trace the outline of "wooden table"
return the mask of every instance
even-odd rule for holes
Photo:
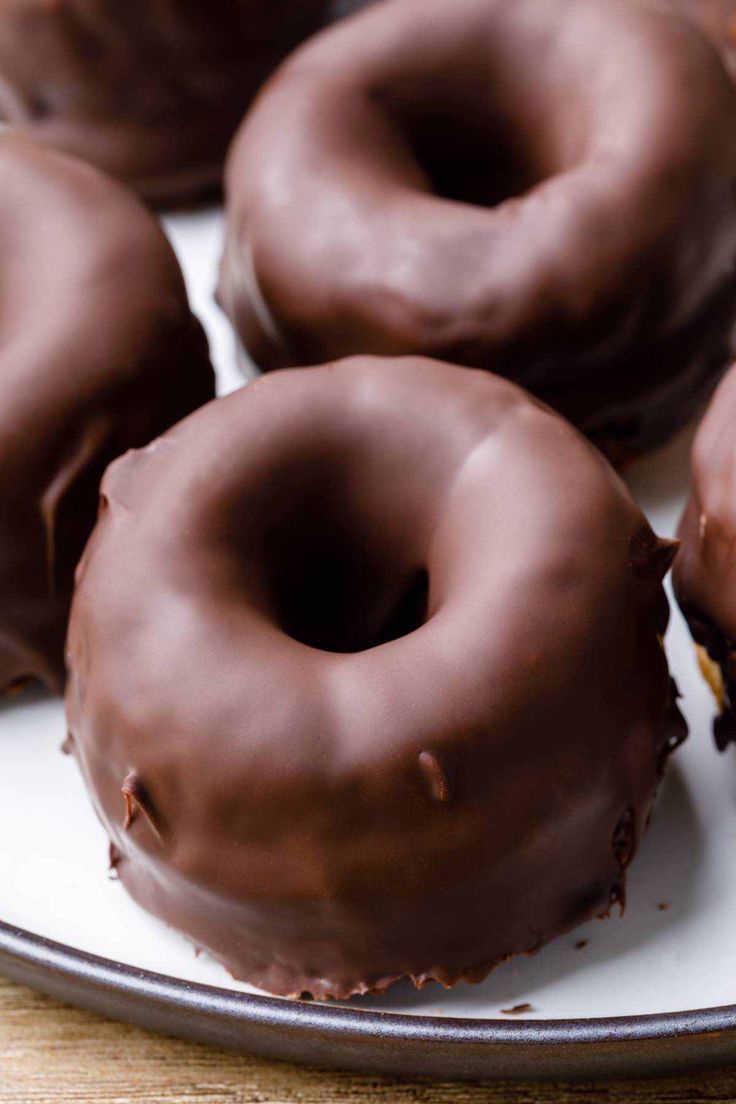
[[[349,1104],[360,1101],[389,1104],[584,1104],[601,1101],[611,1104],[677,1104],[703,1102],[736,1103],[736,1071],[717,1071],[685,1078],[618,1083],[556,1085],[502,1084],[480,1086],[445,1083],[398,1082],[387,1079],[288,1066],[165,1039],[62,1006],[57,1002],[0,980],[0,1104],[257,1104]]]

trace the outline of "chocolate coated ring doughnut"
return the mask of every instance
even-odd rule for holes
[[[276,373],[200,410],[151,446],[117,461],[104,476],[101,518],[81,564],[69,635],[68,722],[79,762],[112,841],[112,859],[125,886],[141,904],[221,959],[234,975],[275,993],[324,997],[384,989],[397,978],[476,981],[507,956],[528,951],[622,899],[626,867],[639,844],[666,754],[683,736],[660,639],[668,615],[661,580],[673,556],[673,542],[658,541],[611,468],[571,426],[511,384],[488,374],[422,359],[357,359],[319,368]]]
[[[0,374],[3,386],[0,401],[0,691],[33,676],[60,690],[64,675],[63,647],[74,569],[95,521],[100,477],[108,463],[128,448],[146,443],[213,395],[213,380],[204,333],[190,312],[177,260],[153,218],[128,192],[87,166],[6,133],[0,137]]]
[[[127,182],[150,201],[167,202],[198,199],[220,186],[225,150],[254,93],[288,51],[325,22],[330,0],[44,0],[4,0],[0,8],[0,117],[39,141],[84,158]]]
[[[671,10],[634,0],[386,0],[321,34],[296,53],[263,92],[236,140],[227,171],[229,230],[219,294],[248,351],[263,370],[318,361],[351,353],[424,353],[506,374],[536,392],[584,429],[613,456],[657,446],[696,411],[727,363],[736,304],[736,95],[714,51],[690,22]]]

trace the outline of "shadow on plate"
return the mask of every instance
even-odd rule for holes
[[[7,712],[13,709],[17,709],[47,701],[55,700],[55,696],[50,693],[40,682],[34,680],[25,684],[22,688],[14,689],[0,696],[0,713]]]
[[[633,462],[622,474],[633,496],[647,514],[656,522],[657,516],[675,510],[678,518],[688,492],[690,477],[690,457],[693,441],[697,428],[697,423],[692,423],[665,446],[656,452]]]

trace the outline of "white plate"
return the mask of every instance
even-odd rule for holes
[[[736,761],[733,754],[717,755],[711,735],[712,701],[695,667],[691,644],[679,613],[674,610],[666,644],[691,730],[690,740],[676,755],[660,795],[652,825],[630,874],[626,916],[592,922],[533,956],[501,967],[478,987],[463,985],[448,993],[432,986],[419,995],[404,984],[383,998],[352,1001],[351,1006],[414,1014],[481,1019],[498,1017],[500,1010],[525,1002],[533,1007],[527,1018],[556,1019],[665,1013],[736,1003]],[[107,873],[107,839],[93,813],[73,761],[58,752],[65,734],[62,704],[33,694],[0,708],[0,919],[79,949],[139,968],[224,988],[248,991],[206,956],[196,957],[188,942],[137,908]],[[208,327],[221,393],[240,385],[232,331],[212,300],[221,241],[221,214],[213,211],[167,218],[165,223],[184,265],[194,308]],[[660,535],[673,534],[686,492],[688,439],[685,435],[664,451],[640,464],[630,473],[630,484]]]

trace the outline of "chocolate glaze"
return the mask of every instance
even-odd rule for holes
[[[733,432],[736,421],[736,369],[732,368],[719,387],[698,431],[692,453],[692,491],[680,527],[682,550],[674,577],[676,595],[699,650],[701,666],[717,697],[720,710],[715,722],[715,735],[720,750],[736,739],[736,555],[736,445]]]
[[[0,117],[38,140],[89,160],[133,186],[148,199],[157,202],[197,199],[220,184],[225,150],[255,91],[290,49],[324,22],[330,0],[45,0],[5,0],[0,7]]]
[[[708,34],[717,47],[731,76],[736,80],[736,0],[672,0],[673,5],[686,15]]]
[[[736,312],[736,93],[704,37],[672,10],[633,0],[385,0],[322,34],[298,51],[266,88],[236,139],[226,174],[230,225],[218,293],[247,350],[263,370],[317,361],[348,353],[426,353],[505,374],[530,388],[578,424],[614,457],[656,446],[693,415],[729,360],[731,326]]]
[[[144,444],[213,395],[213,377],[203,331],[190,312],[177,261],[154,219],[127,191],[89,167],[6,132],[0,140],[0,379],[0,691],[35,675],[56,690],[63,686],[63,645],[75,566],[95,521],[100,476],[109,462],[128,448]]]
[[[104,509],[80,567],[69,636],[68,722],[79,764],[113,844],[117,874],[136,900],[221,960],[234,975],[275,993],[323,998],[384,989],[396,979],[478,980],[509,955],[528,951],[623,899],[625,869],[638,845],[667,753],[684,735],[660,641],[668,611],[660,581],[674,552],[672,542],[659,542],[609,466],[573,428],[511,384],[489,374],[422,359],[356,359],[318,368],[276,373],[202,409],[153,444],[114,463],[102,482]]]

